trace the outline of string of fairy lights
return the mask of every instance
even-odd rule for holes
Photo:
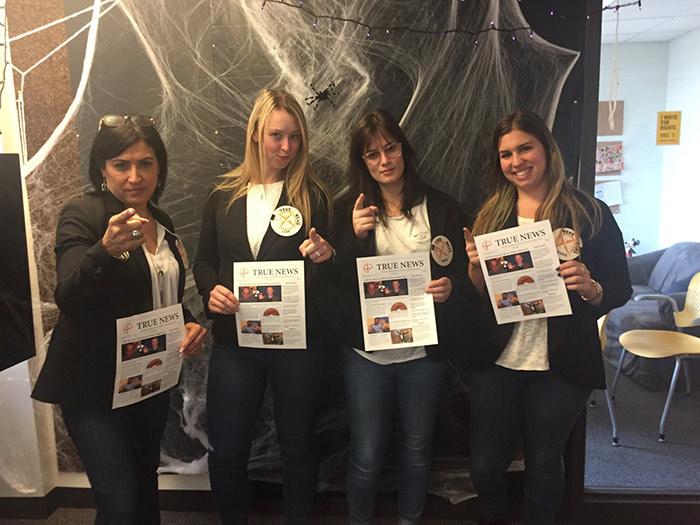
[[[532,26],[524,26],[504,28],[496,26],[494,20],[491,20],[487,27],[478,30],[457,27],[440,29],[427,29],[410,26],[395,26],[390,24],[380,25],[371,25],[358,18],[322,13],[317,13],[304,4],[304,0],[298,0],[294,2],[286,0],[262,0],[261,11],[269,4],[276,4],[287,7],[303,10],[311,21],[311,28],[316,29],[321,21],[327,21],[331,23],[350,23],[362,28],[367,39],[379,34],[391,35],[393,33],[405,32],[426,35],[433,35],[446,36],[452,34],[463,34],[470,35],[474,40],[476,46],[479,42],[479,38],[486,33],[492,32],[509,34],[512,40],[516,40],[518,34],[526,33],[531,40],[537,28],[545,23]],[[618,3],[614,5],[608,5],[586,14],[586,19],[590,19],[593,15],[607,11],[616,12],[622,8],[637,6],[640,11],[642,7],[642,0],[633,0],[625,3]],[[574,20],[580,17],[568,17],[560,14],[551,8],[548,14],[550,19],[547,23],[564,20]]]

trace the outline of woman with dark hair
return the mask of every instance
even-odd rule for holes
[[[61,313],[52,334],[46,358],[32,395],[35,399],[59,405],[68,431],[75,444],[92,487],[97,509],[96,523],[143,524],[160,524],[157,470],[160,458],[160,442],[168,416],[169,394],[167,390],[133,405],[112,409],[116,369],[115,351],[117,343],[116,320],[180,303],[183,296],[185,279],[184,248],[175,234],[171,218],[155,205],[165,185],[168,155],[150,116],[105,115],[100,121],[100,127],[91,150],[89,173],[93,191],[64,207],[59,218],[55,251],[57,279],[55,298]],[[207,332],[184,308],[186,336],[179,349],[180,357],[189,357],[201,351]]]
[[[473,230],[477,235],[548,219],[554,231],[566,228],[577,241],[576,249],[556,268],[567,287],[572,314],[497,325],[489,301],[483,301],[476,348],[472,354],[471,403],[471,476],[483,510],[485,523],[507,523],[506,473],[519,437],[523,440],[525,463],[523,521],[527,523],[551,523],[560,505],[564,490],[563,452],[566,441],[592,390],[606,388],[596,319],[628,301],[631,289],[621,234],[606,204],[575,189],[566,179],[564,165],[558,146],[544,121],[534,113],[522,110],[499,120],[491,140],[489,178],[491,189],[489,196],[477,215]],[[465,228],[466,249],[470,260],[469,276],[481,293],[485,291],[485,283],[472,233]]]
[[[347,477],[347,497],[351,523],[370,523],[385,455],[392,432],[392,420],[397,418],[400,462],[399,497],[399,516],[402,523],[414,523],[421,517],[427,492],[432,458],[433,426],[449,357],[462,352],[469,341],[470,310],[475,312],[467,298],[476,299],[476,294],[467,279],[467,260],[461,248],[463,241],[461,229],[467,218],[455,200],[423,183],[416,173],[416,156],[405,135],[393,117],[385,111],[377,110],[363,116],[352,131],[349,162],[350,200],[339,207],[337,229],[338,265],[346,298],[337,302],[353,307],[341,318],[346,321],[342,329],[347,346],[344,352],[344,369],[351,428],[350,460]],[[432,279],[424,292],[433,295],[440,344],[367,352],[364,348],[356,259],[365,256],[401,254],[430,251]]]
[[[320,329],[314,321],[319,315],[317,303],[310,294],[325,287],[321,281],[335,251],[323,237],[331,210],[331,198],[309,162],[308,135],[305,117],[299,103],[286,91],[265,89],[257,97],[247,125],[245,157],[241,165],[223,176],[205,204],[194,274],[207,316],[213,318],[214,343],[210,360],[207,391],[208,461],[211,487],[223,524],[247,523],[249,492],[247,469],[256,420],[266,387],[269,382],[274,405],[274,418],[283,464],[284,510],[287,523],[307,523],[311,517],[318,476],[318,462],[315,437],[316,417],[326,347]],[[305,264],[306,349],[266,349],[243,347],[238,344],[235,315],[241,300],[233,290],[233,262],[304,260]],[[291,206],[298,213],[294,228],[284,231],[275,227],[275,209]],[[267,286],[260,301],[280,301],[280,296],[273,286]],[[273,345],[280,339],[273,334],[264,334]]]

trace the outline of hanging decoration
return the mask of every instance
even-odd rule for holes
[[[312,109],[317,109],[319,104],[322,102],[329,102],[335,108],[335,104],[331,97],[332,96],[336,96],[338,94],[335,90],[336,84],[332,79],[329,83],[327,88],[319,92],[311,82],[310,86],[314,92],[314,95],[305,98],[307,105],[311,105],[315,103]]]
[[[548,10],[551,21],[533,26],[525,26],[505,28],[496,26],[493,19],[487,28],[478,30],[461,28],[427,29],[409,26],[377,25],[373,26],[365,23],[361,19],[330,14],[319,14],[310,9],[305,5],[303,0],[293,2],[286,0],[262,0],[261,11],[269,4],[278,4],[290,8],[303,9],[313,21],[311,27],[316,29],[320,20],[326,20],[334,23],[341,22],[350,23],[362,28],[367,39],[378,33],[388,35],[399,32],[408,32],[417,34],[445,36],[449,34],[467,34],[473,37],[475,45],[478,45],[480,35],[490,32],[510,34],[512,40],[516,40],[516,34],[520,32],[527,32],[529,38],[533,38],[535,30],[539,27],[556,21],[581,19],[577,17],[567,17],[559,14],[553,9]],[[586,19],[590,19],[592,15],[610,10],[618,13],[619,9],[636,5],[641,11],[642,5],[642,0],[633,0],[628,2],[605,6],[599,9],[587,13]]]

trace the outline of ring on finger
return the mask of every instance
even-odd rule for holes
[[[142,237],[142,233],[138,230],[132,230],[131,235],[133,239],[139,239]]]
[[[317,258],[320,258],[321,255],[320,254],[318,250],[317,250],[314,252]]]

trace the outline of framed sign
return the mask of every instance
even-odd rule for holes
[[[656,145],[678,145],[680,142],[681,118],[681,111],[670,111],[666,112],[658,112],[657,127],[657,132]]]

